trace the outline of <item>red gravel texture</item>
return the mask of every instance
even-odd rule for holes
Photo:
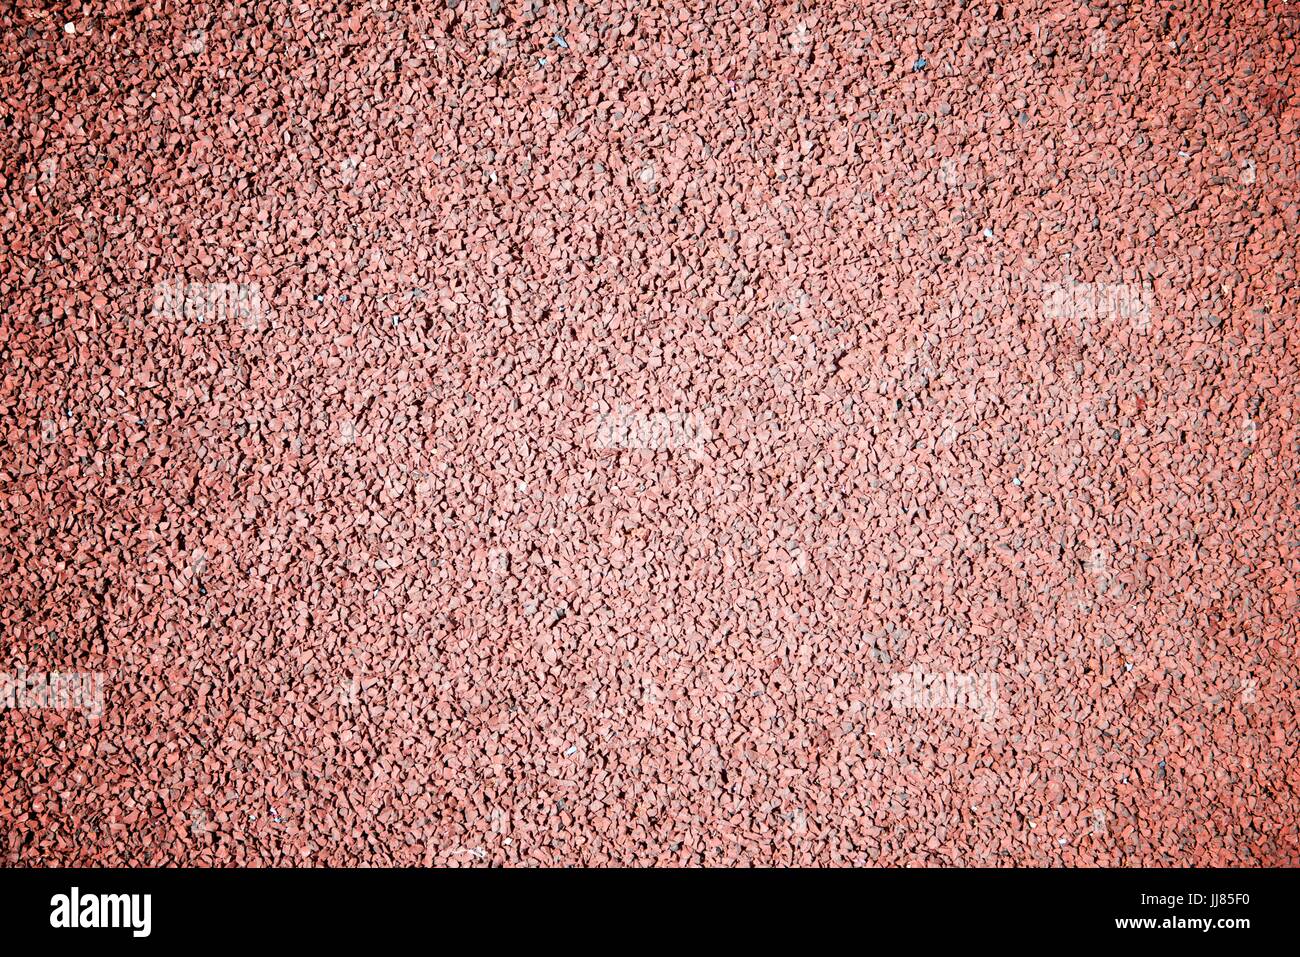
[[[18,3],[2,10],[0,585],[0,852],[14,865],[1279,865],[1300,863],[1297,671],[1297,34],[1300,11],[1290,3],[940,2],[633,4],[461,0],[416,8],[404,0]],[[37,694],[61,675],[81,697]]]

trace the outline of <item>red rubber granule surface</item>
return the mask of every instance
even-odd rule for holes
[[[1276,2],[660,4],[461,2],[16,3],[0,11],[0,226],[3,230],[0,494],[0,849],[7,864],[868,865],[1276,865],[1300,863],[1297,685],[1297,40],[1300,12]]]

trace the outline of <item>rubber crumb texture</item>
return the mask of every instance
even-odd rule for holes
[[[0,818],[5,862],[22,865],[1297,865],[1297,660],[1296,11],[1260,3],[585,3],[16,3],[1,13],[3,300],[0,472],[0,669],[102,674],[103,710],[8,707],[0,715]]]

